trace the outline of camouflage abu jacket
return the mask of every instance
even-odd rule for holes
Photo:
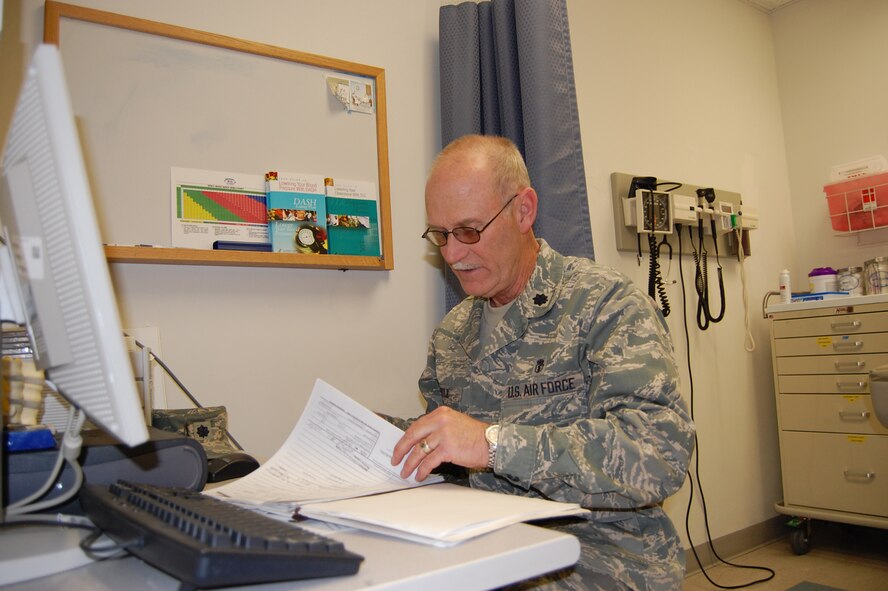
[[[496,327],[488,348],[481,350],[479,332],[485,299],[467,297],[444,318],[431,337],[427,365],[418,383],[431,411],[443,404],[483,421],[501,424],[494,471],[474,471],[469,475],[472,487],[578,503],[590,510],[585,528],[570,530],[585,544],[614,544],[615,548],[580,558],[593,563],[593,570],[605,572],[636,587],[669,588],[683,573],[683,557],[675,529],[658,504],[682,486],[693,445],[693,427],[680,393],[672,346],[665,323],[649,298],[619,273],[583,258],[563,257],[541,239],[537,265],[527,286]],[[630,554],[640,561],[626,573],[626,559]],[[660,564],[656,574],[645,573],[651,562]]]
[[[527,287],[497,327],[488,350],[481,350],[478,338],[484,299],[469,297],[454,308],[433,333],[426,369],[419,382],[430,411],[444,404],[484,421],[502,423],[494,473],[482,471],[472,474],[472,486],[520,494],[532,494],[600,510],[633,508],[654,505],[675,492],[683,484],[694,433],[678,389],[678,379],[666,326],[647,296],[618,274],[586,259],[563,257],[542,241],[538,264]]]

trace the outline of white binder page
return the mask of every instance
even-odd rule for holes
[[[404,432],[322,380],[317,379],[305,410],[283,446],[265,463],[247,476],[210,490],[207,494],[242,504],[258,506],[267,511],[291,515],[296,507],[309,502],[353,497],[414,487],[442,481],[440,476],[431,476],[419,484],[412,476],[405,480],[400,477],[401,466],[390,465],[394,447]]]
[[[440,546],[448,546],[520,522],[584,514],[586,510],[575,504],[487,491],[446,483],[414,490],[404,490],[387,494],[309,504],[301,509],[301,514],[311,518]]]

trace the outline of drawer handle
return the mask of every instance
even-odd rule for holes
[[[859,472],[855,471],[845,470],[844,473],[845,478],[855,478],[860,479],[871,480],[875,478],[876,474],[872,472]]]
[[[864,345],[863,341],[855,341],[851,342],[841,342],[832,344],[835,351],[845,351],[850,350],[859,349]]]
[[[835,331],[839,331],[847,329],[856,329],[861,327],[861,323],[858,319],[853,321],[833,322],[830,323],[831,328]]]
[[[840,419],[847,420],[853,420],[857,419],[861,420],[865,420],[869,418],[870,414],[868,411],[855,412],[851,412],[839,411],[838,416],[839,414]]]
[[[849,382],[845,382],[837,381],[836,384],[837,390],[846,392],[849,391],[861,391],[865,390],[867,383],[866,381]]]
[[[848,362],[850,361],[837,361],[834,363],[836,370],[841,371],[857,369],[862,369],[866,367],[866,362],[864,361]]]

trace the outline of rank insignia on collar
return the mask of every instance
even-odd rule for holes
[[[548,298],[545,294],[539,293],[534,296],[533,301],[535,305],[540,306],[544,305],[548,300]]]

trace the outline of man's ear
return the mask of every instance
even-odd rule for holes
[[[531,230],[536,219],[538,203],[538,196],[535,190],[531,187],[527,187],[517,194],[516,200],[517,220],[521,233],[526,233]]]

